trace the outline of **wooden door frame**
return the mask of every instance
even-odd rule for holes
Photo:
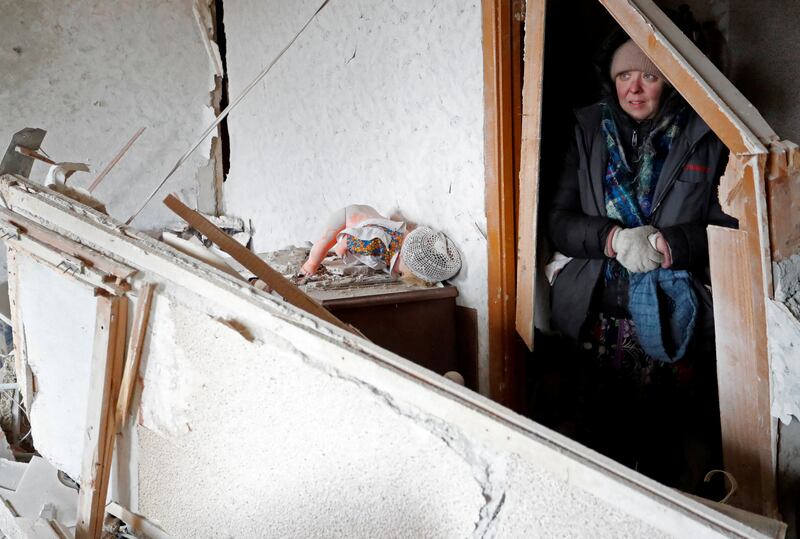
[[[484,147],[487,231],[488,355],[488,372],[480,376],[480,389],[494,400],[515,409],[519,409],[525,381],[519,376],[521,359],[514,327],[516,296],[516,213],[518,205],[517,186],[521,113],[521,61],[522,49],[514,44],[521,35],[524,2],[520,0],[482,0],[483,55],[484,77]]]

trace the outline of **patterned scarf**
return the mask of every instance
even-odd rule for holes
[[[604,102],[601,106],[601,126],[608,150],[608,158],[605,176],[603,182],[606,210],[608,217],[620,221],[626,229],[648,224],[652,213],[653,195],[667,155],[673,143],[685,125],[688,115],[688,109],[684,106],[662,115],[645,139],[638,147],[634,162],[640,164],[635,174],[620,142],[619,133],[611,106]],[[606,281],[627,277],[627,272],[616,260],[612,259],[606,262],[605,273]]]
[[[674,141],[683,127],[688,116],[685,106],[671,114],[663,115],[640,146],[634,160],[640,164],[635,174],[625,155],[611,107],[606,103],[601,104],[602,116],[601,124],[609,155],[604,182],[605,204],[608,217],[618,220],[627,228],[648,224],[652,209],[654,191],[666,157]]]
[[[660,269],[645,273],[630,274],[614,258],[605,263],[605,282],[617,279],[629,281],[629,309],[635,328],[635,345],[631,339],[617,342],[618,361],[625,354],[625,350],[638,350],[640,345],[646,355],[641,365],[648,366],[648,357],[667,363],[674,363],[684,356],[693,333],[697,310],[697,301],[691,286],[691,277],[688,272]],[[689,109],[685,106],[670,110],[662,114],[646,138],[636,151],[635,162],[639,164],[635,174],[626,158],[611,107],[603,102],[601,124],[609,155],[604,182],[605,205],[608,217],[620,221],[627,229],[649,224],[653,208],[654,192],[666,158],[674,141],[685,126]],[[600,315],[600,328],[603,342],[614,342],[613,322],[626,323]],[[661,296],[665,296],[663,306]]]

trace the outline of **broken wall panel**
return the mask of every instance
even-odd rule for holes
[[[16,358],[27,365],[32,375],[32,387],[27,389],[25,401],[32,424],[32,436],[40,453],[56,466],[75,479],[80,477],[81,459],[88,404],[86,399],[89,389],[96,300],[93,289],[61,271],[46,265],[23,252],[13,250],[9,260],[9,272],[13,286],[10,292],[14,298],[15,310],[12,314],[21,332],[14,335],[15,342],[25,342],[24,356]]]
[[[231,141],[231,171],[225,186],[226,213],[253,220],[255,250],[265,251],[316,239],[329,212],[352,203],[370,204],[386,215],[399,211],[408,221],[443,229],[461,250],[465,266],[453,282],[459,287],[459,303],[479,310],[480,388],[488,390],[486,305],[487,261],[484,156],[484,114],[480,3],[453,0],[413,3],[362,0],[329,3],[265,78],[228,118]],[[322,2],[316,0],[288,3],[280,1],[231,0],[224,2],[230,94],[235,97],[280,50]]]
[[[81,161],[89,164],[92,174],[77,174],[69,181],[85,188],[141,126],[148,128],[95,191],[116,218],[127,219],[178,158],[213,119],[209,91],[214,88],[213,74],[200,32],[192,14],[192,2],[173,0],[154,3],[125,2],[112,4],[99,0],[67,3],[56,0],[36,2],[4,2],[0,30],[0,72],[4,73],[0,104],[0,137],[3,147],[15,131],[28,126],[44,128],[48,132],[42,147],[55,161]],[[169,182],[169,188],[196,200],[200,181],[213,181],[213,173],[209,179],[198,180],[208,164],[211,140],[207,140]],[[168,210],[152,203],[137,221],[151,227],[174,220]],[[38,162],[31,177],[44,178],[44,170]]]
[[[426,537],[560,535],[611,537],[764,537],[758,533],[459,386],[173,250],[74,203],[20,180],[21,188],[7,177],[0,181],[0,193],[12,208],[70,239],[80,237],[83,244],[139,271],[131,278],[135,290],[140,280],[159,283],[143,359],[144,392],[134,405],[141,413],[135,431],[124,433],[135,449],[116,454],[134,468],[131,510],[142,514],[175,536],[261,536],[297,535],[305,537],[410,535]],[[152,418],[176,418],[177,429],[164,429]],[[166,392],[174,393],[169,400],[156,398]]]

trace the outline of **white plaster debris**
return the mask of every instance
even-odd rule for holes
[[[27,466],[14,492],[2,495],[4,499],[11,505],[19,517],[38,518],[45,505],[50,505],[46,512],[52,514],[50,518],[59,520],[62,524],[68,527],[75,526],[77,521],[77,505],[78,491],[62,484],[57,475],[58,470],[46,460],[35,455]]]
[[[94,193],[105,203],[112,215],[126,219],[202,130],[214,120],[209,91],[214,88],[213,72],[192,13],[192,1],[167,0],[149,4],[134,2],[110,3],[100,0],[66,3],[60,0],[42,0],[33,6],[26,2],[4,2],[0,28],[0,72],[4,74],[0,94],[0,144],[4,148],[14,132],[30,125],[48,130],[42,146],[55,161],[66,160],[88,162],[94,174],[75,176],[75,186],[86,187],[139,127],[146,126],[147,130]],[[194,200],[198,191],[194,173],[209,160],[210,137],[167,185],[168,190],[182,193]],[[173,214],[161,204],[153,203],[144,211],[140,222],[155,227],[174,220]],[[46,167],[37,163],[31,178],[43,178]]]
[[[17,462],[6,458],[0,458],[0,496],[5,496],[9,494],[9,491],[15,491],[27,467],[26,463]]]
[[[141,413],[141,422],[143,426],[166,437],[188,432],[189,388],[193,374],[192,362],[186,357],[182,348],[175,346],[176,338],[176,331],[173,308],[169,298],[164,294],[156,294],[153,303],[150,327],[143,354],[143,390]]]
[[[479,230],[486,230],[483,122],[483,78],[480,3],[449,0],[422,3],[375,0],[357,0],[330,3],[228,120],[231,140],[231,171],[225,186],[226,212],[253,219],[256,252],[274,251],[291,242],[316,239],[329,212],[353,203],[370,204],[387,216],[399,211],[408,221],[443,229],[455,242],[468,262],[453,283],[459,287],[459,303],[479,310],[480,387],[488,389],[486,305],[487,242]],[[231,95],[237,95],[278,51],[321,2],[309,0],[288,3],[281,0],[225,0],[225,22]]]
[[[774,294],[775,300],[785,304],[788,309],[793,313],[796,318],[800,319],[800,254],[795,254],[789,258],[778,262],[773,263],[774,286],[775,288]]]
[[[800,361],[800,322],[790,310],[784,304],[771,300],[767,300],[768,339],[772,382],[772,398],[771,415],[780,419],[786,426],[792,421],[792,417],[800,419]]]
[[[38,451],[54,465],[76,479],[80,476],[82,454],[86,422],[93,344],[95,328],[96,301],[91,288],[35,261],[22,253],[17,253],[14,258],[17,266],[14,270],[18,277],[18,302],[23,319],[27,360],[36,381],[36,392],[28,408],[32,423],[32,435]]]

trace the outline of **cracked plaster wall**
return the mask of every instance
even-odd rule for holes
[[[138,436],[139,511],[177,537],[617,537],[665,537],[663,533],[557,477],[537,463],[469,438],[456,426],[336,369],[336,358],[307,356],[279,334],[257,329],[252,342],[217,319],[159,293],[145,353],[146,363]],[[164,424],[162,418],[181,417],[180,424]],[[170,350],[154,343],[172,339]]]
[[[370,204],[386,215],[399,211],[408,221],[441,228],[458,244],[466,264],[454,282],[459,288],[459,303],[478,309],[481,357],[487,357],[486,236],[483,146],[483,81],[480,2],[455,0],[421,1],[351,0],[329,3],[265,78],[229,117],[232,163],[224,194],[225,212],[253,221],[255,228],[254,245],[261,252],[316,238],[329,212],[352,203]],[[224,6],[230,96],[234,97],[269,63],[322,2],[307,0],[289,3],[278,0],[226,0]],[[482,362],[479,366],[482,389],[487,387],[487,372]]]
[[[86,162],[92,174],[79,173],[69,181],[85,188],[141,126],[148,128],[95,191],[113,216],[126,220],[213,118],[209,93],[214,84],[210,63],[188,1],[128,2],[42,0],[28,1],[0,0],[0,73],[4,74],[0,91],[0,151],[4,151],[14,132],[25,127],[39,127],[48,131],[42,147],[55,161]],[[186,200],[197,200],[199,175],[206,179],[211,139],[205,141],[170,181],[165,190],[179,192]],[[154,228],[176,219],[156,198],[134,223],[141,228]],[[31,177],[43,179],[47,168],[37,163]]]

